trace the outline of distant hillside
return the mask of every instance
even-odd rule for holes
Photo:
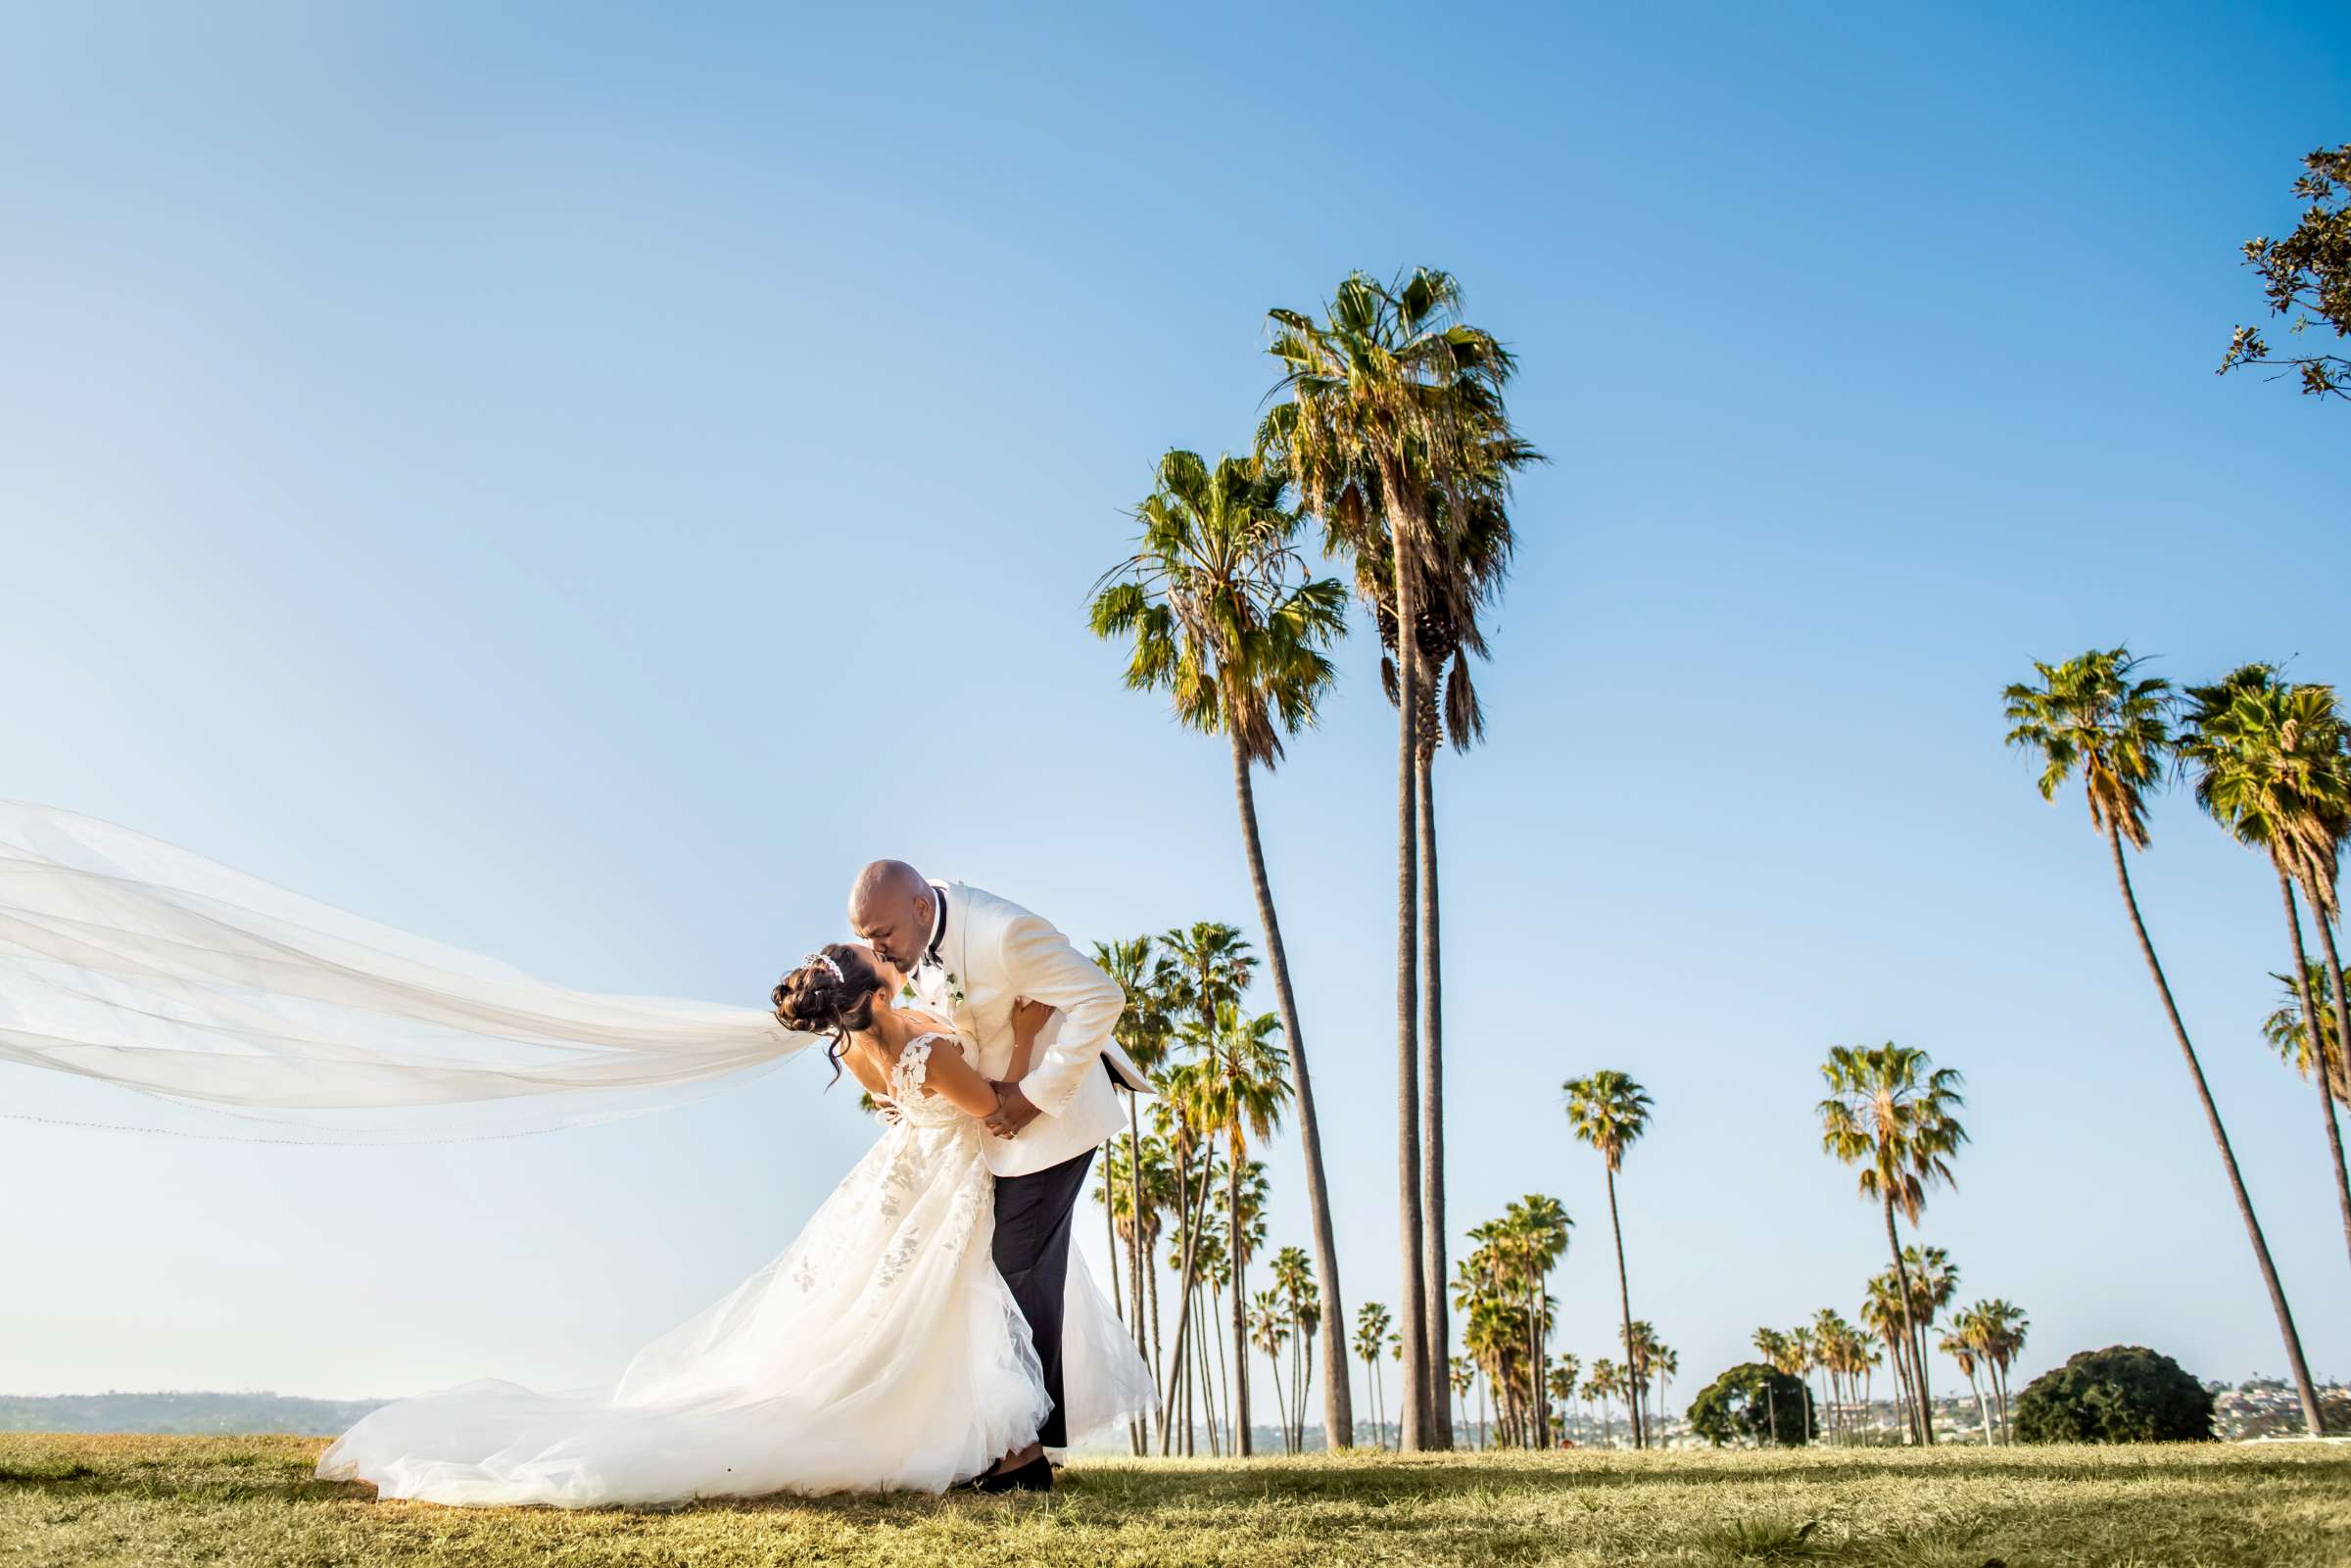
[[[385,1401],[338,1402],[277,1396],[271,1393],[111,1392],[99,1395],[43,1397],[0,1396],[0,1431],[61,1433],[212,1434],[222,1435],[272,1433],[322,1436],[339,1435]]]

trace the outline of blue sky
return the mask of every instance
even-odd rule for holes
[[[121,821],[349,908],[591,988],[748,1000],[839,920],[854,866],[888,852],[1016,897],[1089,938],[1250,913],[1223,751],[1122,689],[1080,610],[1162,450],[1244,445],[1271,381],[1264,309],[1315,306],[1350,267],[1447,266],[1524,363],[1513,409],[1553,461],[1519,492],[1520,559],[1484,671],[1492,743],[1442,768],[1455,1219],[1464,1228],[1528,1190],[1559,1195],[1579,1223],[1559,1286],[1563,1349],[1605,1354],[1615,1309],[1600,1165],[1567,1139],[1558,1084],[1603,1065],[1635,1072],[1658,1107],[1621,1185],[1635,1303],[1700,1379],[1743,1354],[1751,1329],[1854,1306],[1884,1243],[1812,1117],[1826,1046],[1897,1038],[1967,1073],[1972,1142],[1926,1222],[1976,1296],[2006,1295],[2034,1316],[2027,1370],[2115,1341],[2154,1344],[2209,1377],[2281,1368],[2277,1337],[2212,1153],[2079,802],[2046,808],[2001,741],[1996,693],[2032,660],[2126,641],[2179,679],[2271,657],[2315,680],[2351,672],[2337,464],[2351,414],[2212,367],[2259,300],[2235,245],[2290,226],[2297,158],[2345,134],[2351,24],[2318,5],[1877,7],[1271,7],[790,13],[779,7],[1,8],[0,489],[12,722],[0,791]],[[808,1061],[684,1113],[537,1140],[393,1151],[212,1146],[14,1124],[0,1145],[14,1283],[0,1298],[0,1387],[36,1393],[181,1385],[386,1396],[482,1374],[584,1384],[778,1251],[871,1131]],[[1393,1298],[1391,722],[1360,636],[1322,726],[1258,794],[1328,1128],[1348,1302]],[[2322,1373],[2351,1376],[2343,1258],[2312,1095],[2258,1041],[2284,940],[2265,871],[2171,798],[2137,881]],[[1276,1151],[1274,1240],[1305,1240],[1294,1157]]]

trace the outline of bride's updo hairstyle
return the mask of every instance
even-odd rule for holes
[[[798,1032],[829,1034],[833,1040],[826,1053],[837,1081],[849,1033],[871,1027],[883,983],[864,947],[837,942],[821,949],[785,975],[773,991],[774,1014],[784,1025]]]

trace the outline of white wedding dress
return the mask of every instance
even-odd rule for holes
[[[922,1088],[933,1048],[969,1049],[948,1033],[909,1041],[888,1079],[894,1119],[784,1253],[708,1309],[644,1349],[610,1391],[546,1396],[507,1382],[481,1381],[388,1405],[361,1420],[320,1458],[321,1477],[374,1482],[381,1496],[478,1505],[533,1503],[578,1506],[674,1502],[699,1497],[872,1490],[942,1491],[1033,1440],[1050,1405],[1026,1320],[992,1262],[993,1179],[983,1161],[982,1124]],[[1072,1438],[1151,1406],[1151,1375],[1073,1248],[1064,1343],[1064,1400]]]

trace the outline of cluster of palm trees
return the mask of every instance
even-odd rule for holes
[[[1303,1032],[1263,853],[1252,775],[1279,763],[1285,741],[1313,724],[1337,673],[1327,651],[1343,637],[1351,591],[1380,633],[1383,682],[1399,715],[1397,949],[1398,1177],[1401,1259],[1399,1429],[1405,1449],[1445,1448],[1452,1440],[1444,1169],[1441,964],[1433,764],[1441,744],[1466,749],[1483,735],[1483,718],[1467,660],[1488,655],[1481,619],[1497,597],[1511,555],[1511,487],[1515,473],[1542,458],[1511,427],[1504,396],[1515,362],[1496,337],[1462,320],[1462,289],[1449,274],[1421,267],[1387,283],[1359,272],[1341,282],[1319,316],[1279,308],[1269,312],[1277,380],[1249,455],[1216,461],[1176,449],[1160,458],[1152,491],[1134,511],[1142,531],[1132,553],[1096,582],[1089,619],[1097,635],[1129,643],[1128,687],[1168,693],[1182,724],[1227,740],[1244,850],[1283,1038],[1301,1138],[1318,1291],[1333,1320],[1344,1318],[1325,1170]],[[1324,1430],[1353,1431],[1345,1348],[1324,1335],[1322,1369]],[[1299,545],[1310,520],[1344,576],[1317,577]]]
[[[1212,1453],[1252,1451],[1248,1266],[1264,1248],[1268,1184],[1263,1162],[1249,1158],[1252,1143],[1270,1137],[1294,1090],[1278,1016],[1249,1013],[1244,1004],[1256,973],[1257,955],[1235,926],[1205,921],[1159,934],[1096,944],[1095,959],[1128,992],[1128,1005],[1116,1029],[1120,1043],[1155,1085],[1149,1132],[1131,1096],[1129,1132],[1109,1144],[1095,1197],[1102,1204],[1113,1259],[1126,1253],[1124,1289],[1114,1288],[1114,1301],[1154,1371],[1162,1401],[1156,1434],[1132,1429],[1134,1451],[1195,1452],[1195,1425],[1204,1423]],[[1163,1334],[1157,1245],[1164,1235],[1176,1289],[1173,1327]],[[1303,1301],[1276,1261],[1275,1289]],[[1223,1317],[1229,1337],[1211,1329],[1211,1317]]]
[[[2205,1117],[2277,1321],[2308,1433],[2322,1435],[2322,1412],[2291,1311],[2223,1121],[2137,903],[2125,851],[2148,849],[2147,799],[2168,781],[2185,780],[2200,809],[2240,844],[2263,855],[2275,876],[2287,931],[2289,1009],[2273,1015],[2264,1033],[2314,1083],[2347,1251],[2351,1251],[2351,1174],[2346,1168],[2336,1104],[2351,1103],[2343,1047],[2351,1032],[2336,931],[2341,919],[2337,885],[2342,850],[2351,833],[2351,736],[2331,687],[2291,681],[2277,666],[2247,663],[2213,684],[2175,689],[2166,680],[2141,675],[2141,662],[2121,646],[2088,651],[2057,664],[2035,663],[2035,679],[2011,685],[2003,692],[2009,744],[2031,750],[2042,763],[2038,785],[2047,799],[2079,776],[2093,828],[2105,839],[2125,909]],[[2320,960],[2307,952],[2304,909],[2319,939]]]
[[[1873,1374],[1912,1324],[1906,1353],[1896,1354],[1895,1424],[1908,1435],[1918,1431],[1919,1385],[1911,1383],[1911,1369],[1925,1366],[1924,1337],[1955,1294],[1958,1272],[1941,1248],[1905,1248],[1903,1260],[1913,1289],[1907,1315],[1895,1304],[1899,1282],[1891,1270],[1869,1280],[1858,1328],[1831,1307],[1819,1310],[1810,1323],[1786,1330],[1758,1327],[1752,1341],[1760,1358],[1776,1371],[1808,1383],[1815,1372],[1822,1380],[1816,1406],[1825,1416],[1825,1435],[1832,1443],[1865,1440]],[[2004,1300],[1981,1301],[1956,1315],[1935,1345],[1958,1366],[1976,1398],[1988,1445],[2005,1428],[2008,1369],[2025,1344],[2029,1323],[2023,1311]]]

